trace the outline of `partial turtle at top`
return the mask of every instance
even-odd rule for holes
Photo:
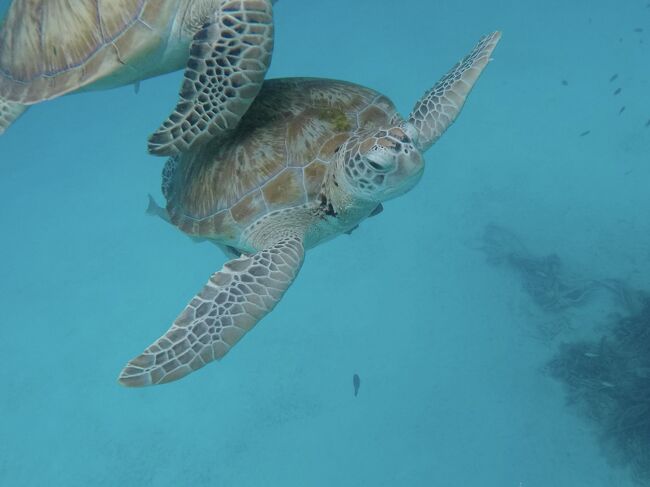
[[[378,212],[382,202],[408,192],[421,178],[424,168],[423,154],[456,119],[469,93],[487,63],[501,35],[497,32],[481,39],[477,46],[417,102],[407,121],[402,118],[390,100],[376,91],[344,81],[299,78],[267,80],[255,101],[234,130],[169,159],[163,171],[163,186],[169,220],[190,236],[211,240],[237,255],[215,273],[174,322],[169,330],[123,368],[119,380],[125,386],[143,386],[174,381],[224,356],[244,334],[273,309],[299,272],[306,250],[355,228],[361,221]]]
[[[186,67],[180,102],[169,118],[153,136],[150,152],[160,155],[172,155],[189,149],[191,144],[200,144],[228,129],[235,127],[259,91],[271,60],[273,45],[273,17],[271,0],[55,0],[13,0],[0,31],[0,135],[30,105],[73,92],[114,88]]]

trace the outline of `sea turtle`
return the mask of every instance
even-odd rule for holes
[[[162,155],[172,155],[236,125],[258,92],[270,63],[273,45],[272,0],[13,0],[0,31],[0,134],[29,106],[72,92],[113,88],[186,67],[179,105],[152,138],[149,151]]]
[[[239,254],[215,273],[174,322],[169,331],[123,368],[118,380],[125,386],[143,386],[174,381],[225,355],[234,344],[275,306],[297,275],[302,264],[305,250],[350,230],[376,211],[382,202],[408,192],[419,180],[424,170],[423,154],[456,119],[468,94],[488,62],[501,34],[496,32],[481,39],[477,46],[417,102],[407,121],[401,118],[391,100],[376,91],[344,81],[302,78],[268,80],[235,130],[169,159],[164,167],[162,188],[170,221],[191,236],[209,239]]]

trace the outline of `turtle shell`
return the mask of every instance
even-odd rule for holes
[[[0,96],[8,100],[28,105],[68,93],[108,76],[140,56],[144,56],[161,44],[162,37],[167,35],[174,13],[178,7],[179,0],[14,0],[0,31]]]
[[[168,183],[162,188],[168,200],[167,209],[172,222],[188,234],[233,243],[246,227],[269,212],[302,205],[317,200],[329,164],[338,149],[356,131],[389,126],[396,114],[395,107],[389,99],[373,90],[343,81],[303,78],[267,80],[257,97],[232,134],[224,139],[217,138],[197,149],[169,162],[164,172]]]

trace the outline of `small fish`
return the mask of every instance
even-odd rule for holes
[[[354,394],[355,398],[358,394],[358,393],[360,386],[360,378],[356,372],[353,376],[353,380]]]
[[[648,128],[650,127],[650,120],[649,118],[645,124],[645,127]]]
[[[168,223],[172,224],[168,213],[166,209],[160,206],[155,200],[151,194],[148,194],[148,205],[145,213],[151,216],[158,217]],[[198,237],[190,236],[189,237],[192,241],[196,243],[202,243],[208,241],[208,239]],[[233,249],[234,252],[239,252],[235,249]],[[213,243],[215,242],[209,241]]]
[[[618,78],[618,74],[615,74],[610,77],[609,82],[613,82],[614,81]]]
[[[148,194],[148,205],[146,210],[146,214],[153,216],[157,216],[168,223],[171,223],[168,213],[166,209],[161,207],[155,200],[151,194]]]
[[[589,135],[591,132],[592,131],[588,130],[583,132],[578,136],[583,137]]]
[[[583,354],[589,358],[595,358],[599,357],[599,355],[595,353],[589,352],[587,352]]]
[[[640,27],[638,27],[634,29],[634,32],[641,33],[645,30],[644,29]]]
[[[615,94],[615,96],[621,93],[622,89],[622,87],[621,89],[620,87],[616,89],[613,93],[614,96]]]
[[[611,383],[606,381],[601,381],[601,385],[604,387],[608,388],[612,388],[615,387],[614,384]]]
[[[140,86],[141,82],[140,81],[136,81],[133,86],[134,86],[134,91],[136,95],[138,94],[140,90]]]
[[[563,79],[561,82],[562,85],[564,86],[568,86],[568,81]]]
[[[383,212],[383,206],[380,202],[371,213],[369,216],[370,217],[376,216]]]
[[[620,115],[625,111],[626,107],[624,106],[623,105],[620,109],[618,114]]]

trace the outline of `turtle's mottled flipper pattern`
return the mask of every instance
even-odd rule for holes
[[[260,320],[273,309],[295,278],[303,262],[304,250],[301,237],[296,236],[286,236],[269,247],[251,256],[240,257],[225,264],[222,270],[212,275],[205,287],[195,296],[164,336],[151,345],[139,356],[129,362],[120,374],[119,381],[124,386],[144,386],[165,383],[181,378],[211,362],[224,356],[235,343]]]
[[[0,135],[2,135],[7,129],[27,108],[27,106],[21,104],[8,101],[0,97]]]
[[[423,152],[436,142],[445,131],[455,120],[460,112],[469,93],[490,59],[491,54],[499,41],[501,36],[500,32],[495,32],[482,38],[470,54],[460,61],[417,102],[407,122],[415,129],[418,148]]]
[[[271,60],[273,45],[273,23],[272,2],[265,0],[225,0],[213,17],[194,37],[178,104],[168,119],[149,139],[149,152],[155,155],[174,155],[188,150],[192,145],[201,143],[223,134],[236,126],[260,90]]]
[[[225,251],[244,255],[227,263],[188,305],[165,335],[126,365],[119,379],[125,386],[142,386],[173,381],[226,354],[233,345],[277,304],[301,267],[305,247],[312,248],[351,229],[382,209],[382,203],[405,193],[418,184],[425,166],[417,141],[421,129],[423,145],[428,146],[456,116],[467,93],[478,76],[498,38],[497,34],[483,40],[478,48],[417,105],[411,123],[404,120],[388,97],[370,89],[343,81],[303,78],[267,80],[235,131],[228,125],[217,125],[217,136],[209,129],[196,135],[198,146],[186,152],[182,144],[192,144],[192,116],[177,115],[189,129],[178,144],[153,137],[153,150],[181,150],[166,165],[162,190],[166,198],[169,221],[191,237],[207,239],[223,247]],[[223,23],[233,31],[232,44],[251,45],[237,39],[233,24]],[[236,122],[219,116],[227,105],[216,107],[217,121]],[[253,5],[253,0],[233,2],[219,0],[227,4]],[[244,12],[233,19],[251,19]],[[260,22],[242,28],[264,27]],[[206,133],[214,137],[204,144]]]

